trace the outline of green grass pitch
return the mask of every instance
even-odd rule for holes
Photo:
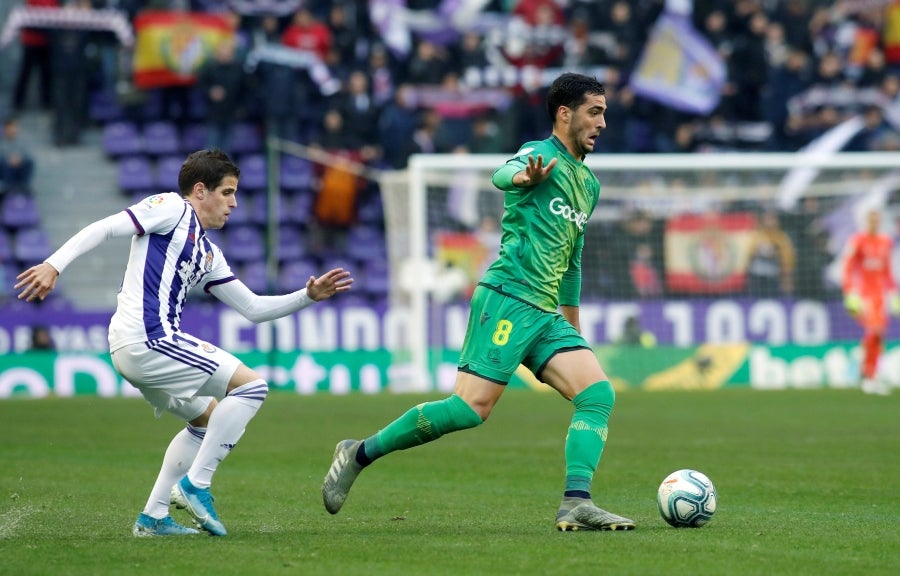
[[[557,533],[553,523],[563,477],[563,443],[571,406],[554,394],[510,390],[483,427],[446,437],[428,446],[388,456],[363,473],[339,516],[330,516],[321,505],[320,484],[338,439],[366,436],[417,402],[436,397],[403,395],[298,396],[273,392],[231,456],[221,466],[214,482],[217,509],[230,534],[226,538],[136,539],[129,532],[155,477],[165,446],[181,425],[169,415],[157,421],[143,400],[89,398],[0,401],[0,575],[54,574],[443,575],[507,574],[724,575],[900,575],[900,397],[867,397],[855,390],[619,393],[608,442],[593,489],[597,504],[637,521],[636,531]],[[700,529],[673,529],[660,518],[655,503],[656,488],[667,473],[679,468],[695,468],[709,475],[719,491],[719,508],[710,524]],[[187,523],[181,510],[172,515]]]

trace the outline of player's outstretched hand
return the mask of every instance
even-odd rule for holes
[[[548,177],[550,172],[555,166],[558,159],[554,157],[550,162],[544,165],[542,155],[538,155],[537,157],[529,156],[528,161],[528,165],[525,170],[525,174],[522,183],[523,186],[534,186],[541,183]]]
[[[17,282],[14,288],[21,291],[18,296],[18,299],[24,299],[27,303],[36,299],[43,301],[46,297],[54,288],[57,280],[59,276],[59,272],[48,263],[43,262],[28,269],[17,276]]]
[[[352,279],[351,273],[340,268],[335,268],[318,277],[312,276],[311,275],[306,285],[307,295],[315,301],[320,301],[329,298],[337,293],[349,291],[354,280]]]

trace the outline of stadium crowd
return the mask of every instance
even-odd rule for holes
[[[25,0],[31,6],[65,5],[123,11],[131,22],[144,9],[201,11],[227,14],[236,36],[232,46],[221,50],[205,66],[195,86],[160,89],[166,112],[176,119],[189,113],[190,92],[201,90],[205,104],[199,111],[216,129],[220,144],[231,122],[251,118],[302,142],[318,142],[328,131],[327,123],[340,122],[343,129],[328,144],[361,152],[367,160],[400,168],[415,151],[449,152],[461,147],[473,152],[509,151],[516,143],[544,135],[549,125],[541,106],[544,87],[540,81],[484,82],[492,73],[511,66],[595,70],[611,91],[610,125],[600,145],[603,152],[686,152],[724,150],[796,150],[853,114],[864,113],[867,129],[848,145],[853,150],[900,150],[900,132],[884,119],[883,104],[900,99],[900,45],[884,35],[889,2],[868,0],[828,2],[812,0],[699,0],[694,3],[692,23],[720,55],[728,73],[717,108],[703,116],[676,110],[636,94],[628,82],[653,26],[665,6],[663,0],[489,0],[477,22],[492,22],[491,15],[516,15],[524,25],[517,34],[492,32],[484,25],[457,33],[417,33],[408,54],[392,48],[371,16],[369,2],[355,0]],[[58,139],[62,145],[76,140],[69,125],[89,122],[88,103],[92,95],[116,92],[131,71],[113,35],[107,32],[26,30],[22,35],[24,55],[12,107],[22,110],[31,70],[41,72],[41,106],[54,107],[64,100],[73,117],[64,119]],[[325,64],[338,89],[324,90],[321,81],[304,70],[264,61],[255,67],[246,61],[253,48],[272,43],[311,52]],[[411,11],[440,11],[442,0],[410,0],[405,3]]]
[[[22,62],[9,108],[15,115],[34,107],[54,110],[54,140],[60,147],[76,144],[85,127],[123,118],[140,124],[164,118],[180,126],[200,122],[206,125],[204,145],[232,151],[243,137],[235,133],[240,124],[343,155],[378,168],[404,168],[411,154],[419,152],[504,153],[524,141],[545,137],[549,130],[541,71],[578,70],[596,75],[609,89],[608,128],[597,144],[599,153],[637,153],[798,150],[857,114],[865,125],[843,148],[856,151],[900,150],[900,123],[890,116],[891,106],[900,105],[900,42],[886,33],[892,2],[876,0],[695,0],[690,22],[710,42],[727,70],[718,105],[706,115],[682,111],[639,94],[629,83],[653,27],[665,8],[664,0],[488,0],[468,30],[439,29],[414,33],[407,53],[390,42],[384,22],[373,17],[375,4],[387,10],[402,4],[415,13],[441,15],[449,3],[439,0],[376,1],[354,0],[23,0],[27,6],[70,6],[85,10],[116,10],[132,24],[143,10],[186,10],[224,15],[233,33],[197,71],[195,83],[140,89],[133,84],[133,55],[109,29],[46,28],[21,30]],[[808,227],[813,214],[766,216],[770,231],[760,231],[755,269],[770,271],[751,284],[768,294],[824,296],[821,267],[827,256],[820,229]],[[600,238],[650,236],[651,242],[611,242],[614,255],[597,245],[596,255],[611,257],[611,278],[598,295],[654,297],[663,294],[662,222],[637,215],[606,231]],[[279,59],[275,46],[310,54],[317,67]],[[333,223],[346,226],[353,221],[353,209]],[[37,77],[39,98],[28,98],[30,84]],[[771,226],[787,228],[785,237],[771,233]]]

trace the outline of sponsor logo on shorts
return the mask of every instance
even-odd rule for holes
[[[208,343],[204,342],[203,342],[201,343],[200,344],[200,348],[204,351],[208,353],[214,353],[217,349],[212,345]]]
[[[490,348],[487,353],[487,358],[490,362],[495,363],[500,363],[501,360],[500,355],[500,350],[497,348]]]
[[[583,230],[588,217],[586,212],[578,211],[565,203],[564,199],[560,197],[555,197],[550,201],[549,206],[551,213],[562,217],[563,218],[576,224],[579,230]]]

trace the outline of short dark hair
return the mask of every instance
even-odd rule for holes
[[[191,153],[183,163],[178,176],[178,185],[182,196],[188,196],[197,182],[202,182],[207,188],[212,189],[216,188],[226,176],[233,176],[238,179],[241,171],[226,153],[218,149],[207,149]]]
[[[555,123],[557,111],[562,105],[573,110],[585,102],[587,94],[598,95],[605,95],[605,88],[596,78],[574,73],[564,73],[554,80],[548,91],[547,98],[548,113],[551,123]]]

